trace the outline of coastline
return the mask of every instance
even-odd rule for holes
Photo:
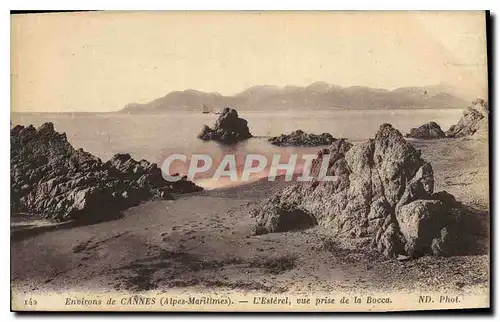
[[[220,290],[267,292],[323,291],[327,292],[353,289],[370,291],[425,290],[443,291],[450,288],[455,292],[478,287],[488,292],[488,254],[437,258],[424,257],[407,262],[384,258],[375,253],[343,249],[331,241],[320,226],[297,232],[276,233],[259,236],[252,236],[253,219],[249,215],[250,209],[260,201],[289,183],[278,180],[274,182],[260,180],[245,185],[209,190],[180,196],[177,200],[151,201],[126,210],[122,218],[92,225],[55,230],[12,242],[12,286],[29,292],[81,288],[90,291],[104,287],[122,291],[137,292],[152,290],[200,290],[216,286]],[[428,141],[411,141],[423,152],[423,157],[433,165],[436,178],[436,191],[445,190],[455,195],[458,201],[475,208],[487,217],[489,211],[488,140],[462,139],[444,139]]]

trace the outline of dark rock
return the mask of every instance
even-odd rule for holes
[[[11,212],[16,213],[21,212],[57,220],[76,219],[86,221],[104,220],[116,216],[118,212],[147,200],[172,198],[172,193],[180,193],[198,191],[202,189],[186,179],[173,183],[165,181],[162,177],[161,171],[157,166],[144,160],[136,161],[128,154],[118,154],[105,163],[98,158],[80,149],[75,150],[67,140],[65,135],[55,131],[52,123],[46,123],[36,129],[32,126],[17,126],[11,129]]]
[[[449,130],[446,132],[446,136],[451,138],[455,138],[469,136],[474,135],[480,137],[486,137],[488,134],[488,103],[482,99],[477,99],[465,110],[464,110],[462,118],[458,122],[457,124],[451,126]]]
[[[368,244],[387,256],[416,256],[424,254],[456,254],[463,249],[455,247],[458,239],[467,234],[467,230],[457,228],[457,218],[463,218],[464,209],[451,195],[445,192],[434,193],[434,178],[432,166],[421,158],[420,152],[404,139],[403,135],[389,124],[383,124],[373,139],[364,143],[353,145],[344,140],[335,141],[330,147],[319,152],[311,171],[314,181],[299,183],[288,187],[272,196],[251,212],[256,221],[256,233],[269,233],[283,231],[283,226],[276,223],[287,222],[286,215],[307,214],[318,224],[326,228],[332,236],[354,248]],[[321,180],[320,166],[325,155],[329,155],[329,164],[327,175],[334,178],[330,181]],[[287,230],[302,228],[301,224],[294,227],[286,227]]]
[[[306,133],[300,130],[295,131],[288,134],[283,134],[277,137],[273,137],[268,140],[272,144],[282,146],[312,146],[329,145],[337,140],[329,133],[323,133],[319,135]]]
[[[278,208],[270,206],[269,209],[264,209],[259,214],[261,218],[256,218],[258,223],[254,230],[254,234],[257,235],[265,234],[271,232],[283,232],[304,229],[317,225],[316,220],[314,216],[293,206],[293,205],[282,204],[282,206]]]
[[[444,138],[447,136],[446,135],[442,130],[438,124],[434,122],[429,122],[417,128],[412,128],[409,133],[406,134],[406,137],[421,139],[437,139]]]
[[[213,129],[204,124],[204,126],[201,132],[198,136],[199,139],[206,140],[214,140],[226,144],[232,144],[253,137],[249,130],[246,119],[239,118],[237,111],[235,109],[225,108],[216,121]]]

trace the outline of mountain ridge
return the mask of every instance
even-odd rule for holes
[[[343,87],[325,82],[315,82],[307,86],[289,86],[261,85],[253,86],[233,95],[225,95],[215,92],[206,92],[190,89],[182,91],[174,91],[144,104],[138,103],[130,103],[118,112],[131,114],[140,113],[163,113],[171,111],[200,111],[204,104],[214,110],[220,110],[225,107],[230,106],[239,110],[294,110],[355,109],[383,109],[416,108],[434,109],[445,108],[464,108],[469,102],[461,96],[459,92],[449,85],[443,83],[429,86],[400,87],[392,90],[362,86]]]

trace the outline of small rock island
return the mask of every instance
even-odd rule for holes
[[[198,136],[198,138],[206,141],[211,140],[217,141],[224,144],[233,144],[253,137],[248,128],[248,122],[244,119],[239,117],[236,110],[226,106],[216,121],[213,129],[206,125],[203,128],[201,132]]]
[[[441,127],[435,122],[430,122],[416,128],[412,128],[409,133],[408,132],[405,136],[410,138],[423,139],[438,139],[445,138],[446,134],[442,131]]]
[[[301,130],[297,130],[287,134],[282,134],[277,137],[273,137],[268,140],[271,144],[279,146],[294,146],[311,147],[325,145],[329,145],[336,141],[336,140],[331,134],[327,133],[323,133],[319,135],[314,134],[306,133]]]

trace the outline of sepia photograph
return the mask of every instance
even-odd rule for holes
[[[488,24],[491,18],[488,11],[90,11],[82,12],[10,12],[11,63],[10,150],[10,256],[11,310],[17,312],[63,311],[104,312],[382,312],[490,308],[491,254]]]

